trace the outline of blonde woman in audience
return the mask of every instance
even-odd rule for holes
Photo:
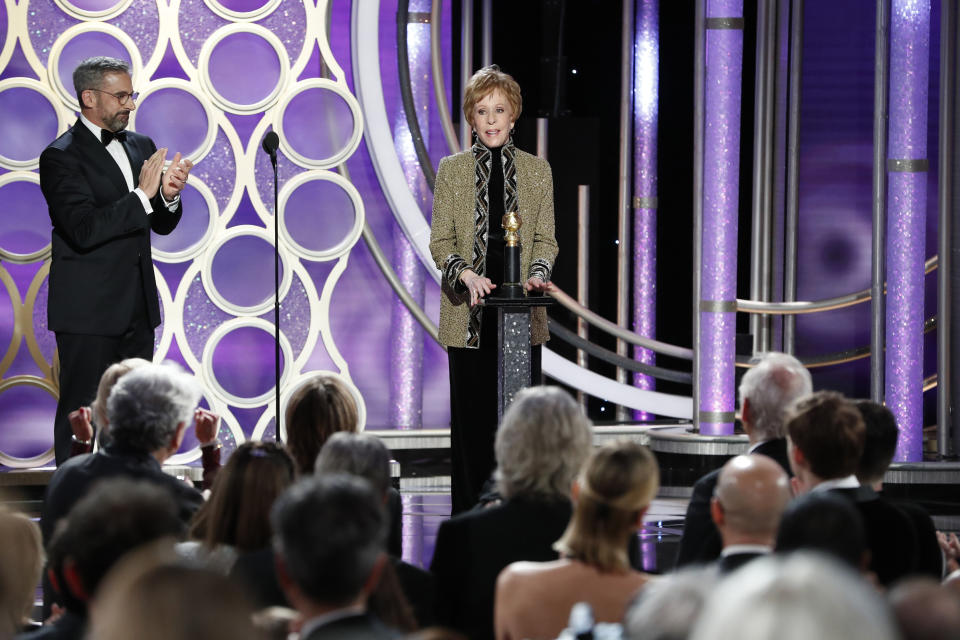
[[[627,553],[629,540],[642,525],[643,517],[659,486],[659,474],[656,459],[647,448],[630,441],[616,441],[596,450],[591,456],[573,487],[574,513],[566,531],[554,547],[562,555],[559,560],[542,563],[519,562],[509,565],[498,577],[495,601],[495,629],[498,640],[543,639],[554,638],[565,628],[572,606],[579,602],[589,603],[597,622],[620,622],[633,595],[648,582],[649,576],[631,569]]]
[[[0,639],[6,640],[20,632],[36,626],[30,619],[36,589],[41,573],[43,562],[43,551],[39,527],[25,515],[0,509]]]
[[[286,445],[296,464],[299,477],[312,474],[316,458],[327,439],[334,433],[343,431],[356,433],[358,429],[359,415],[356,403],[348,388],[334,374],[320,373],[299,389],[290,400],[285,413]]]

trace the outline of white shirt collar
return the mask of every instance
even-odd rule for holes
[[[316,629],[341,619],[363,614],[366,610],[365,606],[361,604],[337,609],[305,621],[300,632],[300,637],[305,638],[309,636],[312,631]]]
[[[99,126],[91,122],[85,115],[81,113],[80,118],[81,122],[88,128],[98,141],[101,140],[101,135],[102,127]]]
[[[721,552],[721,557],[724,557],[735,554],[753,553],[762,554],[768,554],[772,553],[772,547],[770,546],[757,544],[737,544],[724,547]]]
[[[861,486],[855,475],[850,475],[845,477],[825,480],[811,489],[811,492],[820,491],[826,491],[832,489],[840,489],[857,488]]]

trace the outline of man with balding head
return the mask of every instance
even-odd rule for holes
[[[749,453],[773,458],[788,474],[790,473],[784,427],[785,410],[796,400],[812,392],[811,375],[795,357],[783,353],[771,352],[757,357],[748,371],[743,375],[739,389],[742,423],[749,440]],[[720,536],[711,518],[711,502],[720,472],[719,468],[696,481],[687,511],[677,559],[677,566],[698,562],[712,562],[719,556],[722,546]]]
[[[711,516],[721,535],[723,546],[718,564],[721,573],[732,572],[756,557],[768,554],[772,551],[781,516],[791,496],[788,475],[778,463],[766,456],[739,455],[729,460],[720,471],[714,495],[711,501]]]

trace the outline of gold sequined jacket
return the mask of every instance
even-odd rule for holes
[[[486,245],[475,241],[482,225],[476,213],[475,159],[472,151],[468,150],[442,159],[436,177],[431,225],[430,250],[438,269],[445,271],[451,256],[460,256],[470,264],[473,254]],[[517,149],[515,156],[519,210],[523,222],[520,230],[521,252],[521,273],[549,278],[558,250],[554,232],[553,180],[549,162]],[[442,298],[440,310],[439,337],[444,346],[465,347],[470,313],[469,294],[456,277],[441,279]],[[531,342],[535,345],[545,343],[549,338],[545,308],[535,307],[531,319]],[[500,224],[499,219],[489,224]]]

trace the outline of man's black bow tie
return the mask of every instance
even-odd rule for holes
[[[117,132],[113,132],[105,129],[101,129],[101,139],[102,143],[106,146],[114,139],[118,140],[121,143],[125,142],[126,137],[127,133],[123,130]]]

